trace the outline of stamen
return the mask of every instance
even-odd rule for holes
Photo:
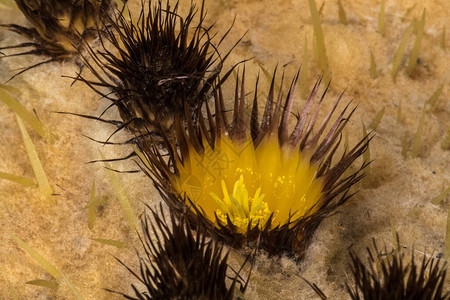
[[[220,208],[216,210],[216,214],[220,222],[228,225],[228,217],[232,224],[237,227],[239,232],[246,232],[249,222],[253,226],[257,225],[261,228],[265,225],[271,213],[266,202],[263,201],[265,194],[261,194],[261,186],[257,189],[253,197],[248,197],[248,191],[245,186],[243,175],[241,175],[239,179],[234,184],[232,195],[229,195],[224,179],[221,183],[223,195],[223,200],[218,197],[215,193],[211,192],[210,194]]]

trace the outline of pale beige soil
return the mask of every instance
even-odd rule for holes
[[[313,299],[315,294],[300,277],[316,283],[330,299],[347,299],[344,284],[349,265],[348,247],[363,255],[373,236],[380,245],[393,246],[391,222],[395,225],[404,246],[410,249],[414,246],[419,260],[423,251],[444,254],[448,196],[440,206],[429,202],[450,184],[450,151],[442,149],[441,143],[450,125],[449,85],[450,81],[450,44],[445,51],[440,46],[442,30],[446,25],[448,42],[450,1],[419,1],[409,17],[402,19],[406,11],[415,1],[386,1],[386,35],[377,34],[378,1],[364,0],[342,1],[349,24],[345,26],[339,23],[337,1],[326,1],[321,18],[332,77],[331,89],[323,105],[323,116],[345,88],[344,104],[350,100],[358,107],[346,131],[351,145],[362,137],[362,123],[367,127],[377,112],[385,106],[385,114],[378,127],[370,147],[372,163],[368,176],[351,189],[359,192],[342,207],[339,213],[325,220],[317,230],[303,262],[298,264],[286,257],[276,260],[259,255],[246,295],[246,299]],[[28,243],[57,267],[80,291],[87,299],[119,299],[102,289],[107,288],[131,293],[129,273],[113,258],[118,257],[132,266],[137,265],[134,248],[139,246],[138,239],[132,236],[103,165],[85,163],[100,158],[99,149],[107,157],[122,157],[133,151],[130,147],[104,146],[87,140],[82,133],[103,141],[114,131],[114,127],[86,119],[53,113],[59,111],[98,115],[109,105],[80,82],[70,87],[71,80],[60,75],[74,75],[78,68],[70,63],[54,63],[32,70],[8,83],[21,91],[15,97],[31,111],[35,110],[37,115],[59,138],[53,143],[48,143],[27,126],[56,196],[56,206],[48,206],[40,195],[38,188],[26,187],[0,179],[0,298],[12,299],[10,285],[18,291],[19,299],[73,299],[67,285],[62,285],[56,290],[24,284],[32,279],[52,279],[27,253],[20,249],[7,233],[12,232]],[[224,33],[236,15],[236,24],[220,49],[223,53],[248,30],[242,42],[229,58],[229,65],[253,57],[246,65],[248,93],[254,91],[254,83],[261,66],[271,74],[278,63],[280,70],[284,64],[289,81],[303,62],[305,39],[312,60],[313,29],[307,1],[287,0],[209,0],[207,24],[217,21],[214,31]],[[0,102],[0,171],[28,177],[34,176],[14,115],[6,105]],[[419,19],[424,8],[426,12],[425,32],[419,57],[420,61],[415,76],[409,77],[403,64],[394,83],[390,73],[394,54],[412,17]],[[118,174],[137,216],[144,211],[144,203],[157,204],[161,199],[143,173],[133,174]],[[420,155],[413,159],[408,151],[406,158],[401,154],[404,135],[408,143],[413,140],[424,104],[442,83],[443,87],[436,110],[426,114]],[[19,68],[40,61],[37,57],[19,57],[0,60],[0,82],[4,82]],[[87,205],[94,180],[97,196],[106,201],[97,211],[95,227],[91,230],[87,227]],[[0,5],[0,23],[28,24],[19,12]],[[15,34],[0,29],[0,45],[7,45],[24,40]],[[129,248],[117,248],[96,242],[90,238],[113,239],[128,243]],[[380,76],[374,80],[369,75],[370,51],[374,54]],[[308,70],[310,88],[320,71],[315,62],[310,60]],[[113,163],[113,167],[120,170],[136,170],[134,161]],[[268,88],[268,77],[261,71],[260,93],[263,98]],[[415,39],[414,33],[409,40],[404,59],[406,63]],[[126,140],[131,137],[124,132],[116,135],[114,141]],[[296,107],[302,108],[304,99],[297,93]],[[396,121],[400,102],[402,109],[403,122]],[[243,258],[235,253],[230,261],[234,265]],[[119,119],[118,113],[112,110],[106,117]],[[225,95],[231,97],[235,91],[227,89]],[[183,12],[190,2],[182,0]],[[135,11],[138,7],[136,0],[130,6]]]

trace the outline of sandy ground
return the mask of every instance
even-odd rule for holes
[[[325,113],[345,88],[344,102],[352,101],[358,108],[346,130],[350,145],[362,137],[362,124],[369,125],[376,113],[384,107],[385,112],[370,148],[372,163],[368,176],[352,189],[358,193],[341,208],[339,213],[325,220],[317,230],[304,261],[299,264],[288,258],[269,259],[262,255],[258,257],[247,293],[246,299],[314,299],[314,294],[301,277],[317,284],[330,299],[347,299],[344,285],[349,263],[348,248],[352,247],[358,254],[365,255],[365,249],[374,237],[380,245],[393,246],[391,222],[400,234],[402,244],[409,249],[414,245],[419,260],[424,250],[435,255],[445,253],[448,196],[439,206],[430,201],[450,185],[450,151],[442,147],[443,140],[449,135],[450,121],[449,85],[450,81],[450,44],[444,50],[440,44],[443,28],[447,26],[446,40],[448,45],[450,1],[421,1],[405,19],[404,14],[416,1],[386,1],[386,32],[384,36],[377,33],[378,1],[361,0],[343,1],[349,25],[339,23],[337,1],[326,1],[321,17],[332,80],[331,88],[323,107]],[[0,298],[12,299],[11,287],[17,291],[20,299],[74,299],[66,284],[54,289],[25,284],[32,279],[52,279],[27,253],[20,249],[7,232],[12,232],[28,243],[58,268],[80,291],[86,299],[114,299],[118,297],[103,290],[109,288],[130,293],[131,276],[113,257],[117,257],[136,267],[135,247],[139,247],[138,240],[131,234],[103,164],[85,164],[100,157],[99,150],[107,157],[121,157],[133,151],[128,147],[100,145],[86,139],[83,134],[103,141],[114,131],[114,127],[81,118],[54,113],[60,111],[98,115],[109,105],[81,83],[70,86],[71,80],[60,75],[73,75],[78,68],[69,63],[54,63],[29,71],[8,84],[20,90],[14,97],[40,118],[58,136],[55,142],[49,144],[28,127],[31,136],[55,194],[56,205],[48,205],[37,187],[26,187],[0,179],[0,238]],[[208,0],[208,23],[217,22],[214,31],[224,33],[236,15],[236,24],[220,49],[224,52],[245,33],[243,40],[230,57],[229,64],[253,57],[247,64],[247,91],[252,92],[256,75],[262,68],[271,74],[277,64],[284,67],[289,79],[303,62],[306,38],[310,60],[306,70],[311,88],[320,71],[312,53],[313,30],[307,1],[283,0]],[[6,105],[0,103],[0,128],[3,139],[0,145],[0,171],[28,177],[34,177],[14,114]],[[419,18],[426,8],[425,31],[419,56],[420,62],[413,76],[407,75],[405,63],[401,67],[394,83],[391,74],[393,57],[412,18]],[[161,200],[144,174],[117,174],[138,216],[144,211],[144,203],[155,204]],[[402,140],[411,143],[417,130],[423,105],[442,84],[443,88],[435,110],[426,114],[419,156],[412,159],[410,150],[402,156]],[[38,57],[18,57],[0,60],[0,82],[4,82],[19,68],[40,61]],[[87,226],[87,205],[94,180],[97,198],[105,200],[97,209],[97,220],[92,231]],[[0,5],[0,23],[28,24],[19,12]],[[23,40],[15,34],[0,30],[0,45],[9,45]],[[92,238],[114,239],[128,244],[128,248],[118,248],[95,242]],[[117,170],[136,170],[138,166],[132,161],[113,163]],[[375,58],[378,74],[376,79],[369,77],[370,50]],[[409,39],[403,60],[407,64],[415,38],[415,33]],[[269,79],[262,71],[260,93],[266,94]],[[114,142],[129,139],[125,132],[114,136]],[[295,106],[301,108],[305,100],[298,92]],[[231,264],[240,261],[239,254],[233,254]],[[112,109],[106,117],[120,118]],[[400,102],[402,121],[397,119]],[[183,0],[182,11],[190,4]],[[134,11],[138,5],[132,1],[131,7]],[[230,88],[225,94],[230,97],[233,92]]]

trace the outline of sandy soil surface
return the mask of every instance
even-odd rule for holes
[[[352,101],[359,106],[346,131],[350,146],[362,137],[362,124],[368,127],[376,114],[384,107],[385,113],[375,132],[376,136],[370,146],[370,155],[373,160],[368,176],[351,189],[359,192],[342,207],[339,213],[325,220],[317,230],[303,262],[298,264],[288,257],[270,259],[262,254],[258,256],[246,297],[250,299],[313,299],[315,294],[305,283],[301,276],[318,285],[330,299],[348,299],[344,285],[349,263],[349,246],[362,256],[373,237],[381,245],[393,246],[392,223],[399,232],[403,246],[415,250],[420,261],[423,251],[437,255],[445,253],[448,195],[438,206],[430,202],[450,185],[450,152],[444,141],[449,138],[450,118],[449,86],[450,82],[449,1],[441,0],[428,1],[396,0],[386,2],[386,31],[384,37],[377,32],[380,2],[367,0],[342,1],[348,21],[346,26],[339,22],[337,1],[326,1],[321,17],[332,84],[323,107],[324,113],[345,88],[344,102]],[[53,190],[55,204],[49,204],[36,187],[27,187],[0,179],[0,272],[0,297],[12,300],[12,289],[16,290],[20,299],[74,299],[66,283],[54,290],[25,283],[37,279],[53,279],[32,258],[17,245],[8,233],[13,233],[25,241],[57,267],[72,284],[76,286],[86,299],[115,299],[119,297],[106,292],[105,288],[131,293],[132,277],[113,257],[126,261],[132,267],[138,266],[134,248],[139,248],[139,241],[131,233],[103,164],[87,162],[100,158],[99,150],[108,158],[124,157],[133,150],[127,146],[106,146],[91,141],[82,135],[104,141],[116,128],[99,122],[55,113],[60,111],[98,115],[110,104],[79,82],[71,86],[72,80],[61,75],[73,76],[78,68],[69,62],[49,64],[29,71],[7,84],[18,89],[13,95],[51,129],[58,138],[50,144],[27,126]],[[257,73],[261,72],[260,92],[263,96],[268,89],[269,77],[276,65],[285,69],[287,78],[291,78],[304,62],[304,53],[308,53],[309,63],[302,71],[307,72],[309,89],[321,72],[314,58],[312,21],[307,1],[285,0],[210,0],[205,2],[208,10],[207,24],[217,23],[213,30],[223,34],[236,16],[236,23],[220,49],[224,53],[244,34],[244,38],[230,57],[227,66],[248,58],[254,58],[246,64],[248,93],[252,92]],[[14,113],[0,102],[0,131],[3,138],[0,144],[0,171],[33,178],[34,174],[24,146]],[[411,77],[405,70],[416,35],[411,34],[395,83],[391,75],[393,57],[413,17],[419,19],[426,8],[425,28],[417,69]],[[161,199],[143,173],[117,174],[137,215],[144,211],[144,203],[157,204]],[[434,111],[426,111],[419,155],[413,158],[409,146],[413,142],[425,103],[442,84],[442,90]],[[6,82],[21,67],[40,61],[39,57],[0,58],[0,82]],[[96,210],[97,218],[92,230],[87,227],[88,210],[84,207],[89,203],[91,188],[95,181],[96,197],[104,201]],[[0,23],[29,24],[18,10],[0,6]],[[2,28],[0,32],[0,46],[10,45],[25,39]],[[96,242],[92,238],[112,239],[127,243],[128,247],[119,248]],[[137,170],[137,165],[132,160],[111,164],[117,170]],[[370,51],[376,60],[377,78],[370,77]],[[447,49],[441,47],[442,31],[447,26]],[[295,107],[302,108],[305,98],[297,92]],[[113,141],[127,140],[130,136],[123,132],[114,136]],[[112,109],[105,117],[118,119],[118,113]],[[237,265],[239,254],[234,253],[230,263]],[[130,7],[135,12],[138,8],[137,1],[131,1]],[[181,11],[186,11],[189,3],[183,0]],[[224,92],[228,98],[234,93],[231,88]],[[410,14],[404,14],[417,2]]]

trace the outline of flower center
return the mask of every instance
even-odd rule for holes
[[[210,193],[211,196],[216,202],[219,207],[215,212],[220,222],[227,225],[229,219],[233,225],[237,227],[239,232],[244,233],[246,232],[250,221],[252,227],[257,225],[261,228],[264,226],[271,214],[267,203],[263,201],[265,194],[261,194],[261,186],[257,189],[253,197],[249,197],[248,192],[245,186],[242,174],[239,179],[234,184],[233,191],[231,195],[228,192],[225,181],[223,179],[221,182],[223,194],[223,200],[214,193]]]

